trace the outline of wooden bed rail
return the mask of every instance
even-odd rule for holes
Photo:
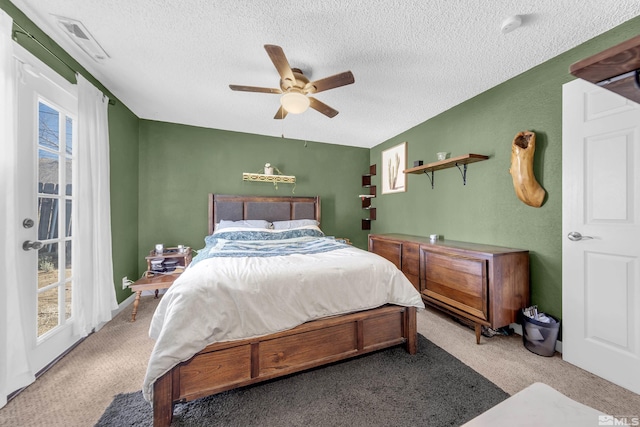
[[[187,401],[260,382],[402,344],[411,355],[417,353],[417,337],[416,308],[391,305],[386,305],[379,308],[308,322],[290,330],[251,339],[212,344],[187,361],[176,366],[155,382],[153,409],[155,427],[171,426],[174,403]]]

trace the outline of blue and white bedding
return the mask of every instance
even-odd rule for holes
[[[303,323],[325,317],[375,308],[388,303],[425,308],[420,295],[402,273],[391,263],[378,255],[356,248],[324,235],[317,226],[305,226],[294,229],[277,230],[265,229],[250,230],[230,227],[217,231],[205,239],[206,246],[198,252],[191,264],[169,289],[160,302],[152,320],[149,333],[156,343],[150,359],[143,387],[144,398],[152,402],[153,382],[176,365],[190,358],[209,344],[261,336],[293,328]]]
[[[287,230],[250,230],[242,229],[233,231],[229,229],[214,234],[205,238],[206,247],[192,260],[194,264],[202,260],[214,257],[260,257],[283,256],[298,254],[315,254],[344,248],[346,243],[337,241],[332,237],[327,237],[314,225],[300,228]]]

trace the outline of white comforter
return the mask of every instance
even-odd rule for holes
[[[375,254],[349,246],[342,249],[315,254],[268,257],[211,258],[198,262],[183,273],[162,298],[152,320],[149,334],[156,342],[149,363],[143,386],[143,395],[148,401],[152,401],[153,383],[175,365],[190,358],[211,343],[255,337],[293,328],[305,322],[333,315],[375,308],[387,303],[425,308],[420,295],[402,273],[390,262]]]

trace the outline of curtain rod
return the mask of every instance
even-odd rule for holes
[[[76,75],[77,71],[46,46],[30,33],[23,27],[14,20],[12,23],[22,31],[14,30],[14,34],[23,34],[30,38],[52,56],[65,66]],[[116,105],[116,101],[109,98],[109,105]]]

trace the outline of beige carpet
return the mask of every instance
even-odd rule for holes
[[[34,383],[0,410],[0,426],[93,426],[116,394],[140,390],[153,341],[146,336],[150,320],[158,300],[143,296],[136,323],[130,323],[131,306],[118,315],[101,330],[89,337]],[[418,331],[426,337],[476,370],[510,394],[516,393],[534,382],[544,382],[573,399],[611,415],[639,416],[640,396],[630,392],[564,362],[558,354],[551,358],[538,356],[525,349],[520,336],[483,338],[480,346],[475,344],[475,337],[472,330],[435,311],[429,309],[418,314]]]
[[[610,415],[640,417],[640,396],[562,360],[561,354],[556,352],[554,357],[542,357],[528,351],[524,346],[520,335],[507,336],[496,336],[492,338],[481,337],[481,345],[476,345],[472,329],[452,321],[449,317],[429,309],[422,315],[418,315],[418,332],[490,380],[511,395],[525,388],[535,382],[543,382],[564,394],[568,397]]]

